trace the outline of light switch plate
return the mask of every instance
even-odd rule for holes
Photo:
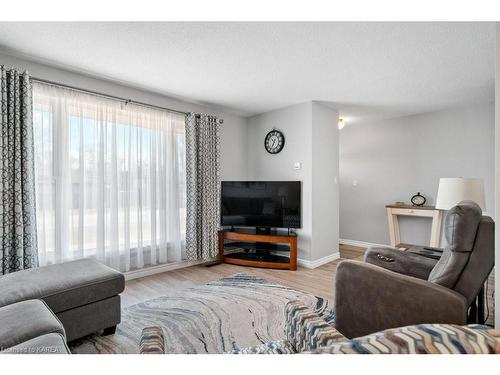
[[[296,170],[300,170],[302,166],[302,163],[300,162],[295,162],[294,165],[294,169]]]

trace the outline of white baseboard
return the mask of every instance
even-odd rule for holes
[[[300,266],[305,267],[303,268],[313,269],[330,262],[340,258],[340,252],[336,252],[332,254],[313,261],[301,259],[297,259],[297,264]]]
[[[178,269],[211,262],[217,259],[214,258],[210,260],[196,261],[182,261],[154,266],[149,267],[142,269],[129,271],[124,273],[125,279],[126,281],[144,277]],[[313,269],[330,262],[340,258],[340,252],[337,252],[313,261],[297,258],[297,264],[305,268]],[[357,241],[353,241],[352,246],[363,246],[358,244],[353,244]],[[343,243],[342,239],[339,243]]]
[[[126,281],[174,270],[178,269],[206,263],[209,263],[217,259],[212,259],[200,261],[180,261],[178,262],[153,266],[142,269],[129,271],[124,273],[125,279]],[[297,260],[297,264],[305,268],[313,269],[337,259],[340,258],[340,254],[341,253],[337,252],[332,254],[314,261],[299,259]]]
[[[354,240],[346,239],[339,239],[339,243],[341,244],[354,246],[359,247],[367,248],[372,246],[385,247],[391,247],[390,245],[384,244],[379,244],[366,242]]]
[[[180,261],[178,262],[153,266],[142,269],[129,271],[124,273],[125,279],[126,281],[174,270],[178,269],[206,263],[209,263],[217,259],[212,259],[200,261]],[[339,251],[332,254],[313,261],[301,259],[296,260],[298,265],[309,269],[313,269],[337,259],[341,257]]]
[[[124,273],[125,279],[126,281],[144,277],[173,270],[211,262],[216,259],[215,258],[212,260],[188,261],[181,261],[173,263],[169,263],[145,268],[142,269],[129,271]]]

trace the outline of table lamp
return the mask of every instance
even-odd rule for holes
[[[483,179],[477,178],[467,178],[459,177],[457,178],[440,178],[435,207],[441,210],[449,210],[461,201],[468,200],[473,201],[479,205],[484,212],[486,210],[485,203]]]

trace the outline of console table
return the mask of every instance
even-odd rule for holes
[[[399,216],[427,217],[432,219],[432,223],[430,243],[430,247],[440,247],[441,230],[443,214],[443,211],[437,209],[433,206],[394,205],[386,205],[388,220],[390,240],[390,245],[397,248],[400,243],[400,233],[398,217]]]
[[[285,234],[276,233],[266,234],[260,234],[250,231],[219,230],[219,248],[220,260],[224,263],[256,267],[295,270],[297,269],[297,236],[295,233]],[[289,256],[277,255],[282,252],[286,252]],[[229,247],[232,251],[226,251]]]

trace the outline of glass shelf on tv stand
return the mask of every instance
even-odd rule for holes
[[[289,245],[284,245],[272,243],[260,242],[251,242],[236,241],[232,242],[227,242],[223,245],[225,250],[229,250],[234,252],[238,250],[249,251],[247,252],[253,251],[251,252],[260,251],[270,251],[289,252],[290,250]]]
[[[288,264],[290,261],[289,257],[283,256],[278,255],[274,253],[263,251],[264,252],[250,251],[248,253],[243,251],[238,252],[230,253],[225,255],[226,258],[238,259],[245,260],[261,262],[270,262],[277,263]]]
[[[259,230],[254,228],[236,227],[227,227],[223,230],[230,232],[244,234],[258,234],[267,235],[280,236],[293,237],[297,237],[296,228],[282,228],[278,229],[274,228],[270,228],[269,230],[265,231],[265,227]]]

